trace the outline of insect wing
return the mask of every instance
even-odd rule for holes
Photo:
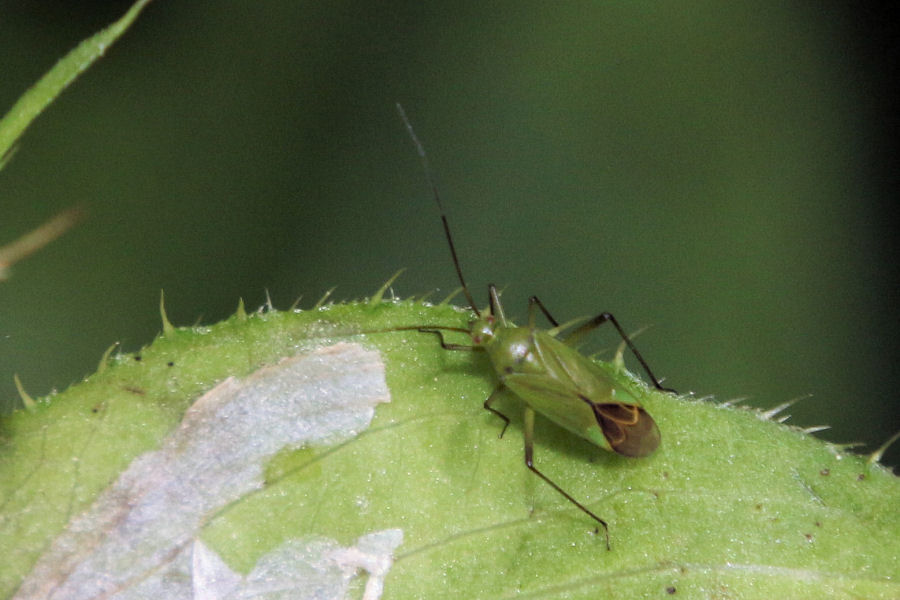
[[[636,404],[592,400],[574,388],[544,375],[526,374],[512,374],[504,377],[504,385],[535,410],[560,426],[602,448],[627,457],[643,457],[653,453],[659,445],[660,433],[655,421],[642,407]]]
[[[644,457],[654,452],[660,443],[660,433],[658,427],[652,418],[641,406],[618,403],[595,404],[591,403],[601,429],[609,444],[616,453],[630,457]]]
[[[596,402],[609,400],[631,404],[637,404],[636,400],[604,371],[575,349],[545,332],[535,331],[533,335],[533,350],[539,357],[546,374]]]
[[[614,451],[599,425],[592,403],[586,400],[579,394],[578,390],[551,377],[538,374],[509,374],[502,380],[506,387],[537,412],[569,431],[606,450]]]
[[[529,400],[522,396],[534,408],[555,422],[601,447],[629,457],[642,457],[651,454],[659,445],[660,435],[657,425],[629,391],[611,379],[610,375],[577,351],[550,335],[540,332],[533,332],[533,350],[540,358],[546,374],[537,376],[549,380],[543,384],[536,381],[526,382],[530,387],[544,390],[548,398],[542,402],[537,397]],[[565,390],[568,402],[554,402],[550,398],[559,397],[561,392],[551,393],[550,388]],[[558,414],[572,409],[572,415]]]

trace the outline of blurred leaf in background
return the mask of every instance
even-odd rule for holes
[[[672,387],[768,406],[811,393],[792,410],[796,425],[831,424],[823,438],[877,446],[897,429],[897,320],[896,241],[887,216],[895,175],[888,167],[886,65],[894,44],[879,16],[840,3],[662,4],[633,2],[566,4],[397,3],[153,2],[125,37],[34,124],[0,177],[0,240],[8,240],[73,203],[87,205],[91,216],[63,239],[42,251],[0,289],[0,400],[7,411],[18,402],[11,374],[17,373],[34,397],[68,385],[92,370],[112,341],[135,350],[157,334],[159,289],[165,289],[168,314],[178,324],[216,321],[230,314],[239,296],[252,306],[270,297],[283,308],[303,294],[309,302],[334,285],[338,299],[367,295],[401,266],[409,269],[393,288],[402,296],[456,287],[453,271],[417,159],[392,106],[402,101],[432,158],[470,283],[479,290],[490,281],[506,288],[505,303],[522,318],[528,295],[537,294],[559,319],[611,311],[631,330],[653,325],[639,340],[648,360]],[[0,103],[5,108],[77,42],[123,14],[129,3],[2,3]],[[614,347],[615,339],[600,339],[595,349]],[[884,461],[897,465],[897,448]]]

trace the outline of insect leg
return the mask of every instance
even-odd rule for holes
[[[491,405],[497,398],[503,387],[502,384],[493,390],[482,406],[487,410],[493,413],[504,420],[504,425],[498,437],[502,438],[507,428],[510,423],[510,419],[505,415],[492,407]]]
[[[533,455],[533,435],[535,411],[531,408],[526,406],[524,414],[524,422],[523,426],[524,434],[524,440],[525,462],[528,468],[578,508],[599,523],[603,528],[608,551],[610,548],[608,524],[576,500],[555,483],[542,473],[534,466]]]
[[[661,391],[677,393],[674,389],[665,387],[660,383],[659,379],[655,376],[647,363],[623,329],[611,313],[605,312],[598,315],[586,323],[578,327],[569,333],[566,337],[561,340],[568,344],[588,333],[594,329],[607,322],[611,323],[627,346],[646,372],[655,387]]]
[[[529,327],[534,330],[535,324],[535,314],[534,310],[535,306],[540,309],[549,322],[555,327],[559,327],[559,322],[552,316],[537,296],[532,296],[529,300]]]
[[[417,330],[423,333],[431,333],[437,335],[440,341],[441,347],[446,350],[469,351],[475,351],[479,349],[475,346],[447,343],[444,339],[442,330],[421,328]],[[501,385],[496,388],[484,402],[483,407],[498,416],[504,421],[504,425],[498,437],[502,438],[506,430],[510,423],[510,419],[505,415],[491,406],[496,399],[503,386]]]
[[[444,338],[443,331],[437,329],[421,328],[417,328],[417,331],[424,333],[431,333],[436,335],[439,339],[441,347],[446,350],[463,351],[474,351],[479,349],[475,346],[460,344],[447,343]]]

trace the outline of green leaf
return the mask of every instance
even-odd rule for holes
[[[124,589],[138,595],[163,583],[154,579],[177,566],[185,579],[168,578],[168,583],[247,586],[263,574],[307,573],[301,592],[316,583],[325,598],[360,597],[363,585],[372,599],[383,581],[383,598],[708,598],[897,598],[900,594],[898,578],[900,482],[888,470],[754,411],[657,393],[623,373],[615,375],[636,394],[663,432],[659,450],[648,458],[627,459],[603,451],[538,418],[534,456],[541,470],[610,523],[611,552],[589,519],[525,468],[517,400],[510,396],[497,404],[514,422],[500,440],[501,422],[480,406],[496,383],[481,353],[442,351],[434,335],[392,328],[425,325],[465,326],[469,315],[457,309],[408,301],[331,305],[307,311],[244,313],[210,327],[173,328],[139,353],[112,356],[87,380],[0,421],[0,550],[0,596],[8,598],[37,563],[50,557],[61,582],[88,567],[114,536],[120,552],[107,555],[105,577],[114,578],[116,559],[124,569],[150,556],[158,569],[130,579]],[[343,357],[349,342],[381,357],[390,403],[378,403],[371,422],[339,437],[268,449],[256,488],[237,477],[231,484],[232,497],[214,490],[205,478],[209,471],[229,472],[236,455],[296,428],[311,427],[305,416],[278,428],[262,414],[281,405],[281,391],[249,394],[242,417],[228,416],[226,430],[239,418],[260,427],[243,440],[202,453],[190,450],[220,428],[196,428],[189,416],[225,397],[223,385],[245,390],[271,374],[280,382],[286,365],[304,363],[324,351]],[[84,521],[84,515],[111,515],[122,507],[161,527],[185,527],[184,540],[170,546],[118,530],[121,521]],[[346,375],[372,375],[375,363],[353,359],[337,375],[332,364],[319,377],[303,376],[297,385],[323,390]],[[154,493],[175,483],[180,491],[196,490],[201,503],[153,516]],[[165,450],[198,462],[196,471],[139,470]],[[68,524],[97,525],[61,535]],[[359,394],[379,388],[371,380],[358,388]],[[320,409],[307,417],[331,423]],[[81,543],[65,547],[74,534]]]
[[[14,150],[14,144],[39,114],[71,83],[105,53],[108,48],[125,32],[150,0],[137,0],[123,17],[95,35],[83,41],[60,60],[37,83],[24,93],[8,112],[0,121],[0,170],[8,162]]]

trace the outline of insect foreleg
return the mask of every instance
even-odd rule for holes
[[[525,463],[528,468],[578,508],[596,521],[602,526],[604,531],[607,550],[611,549],[610,548],[608,524],[576,500],[541,472],[534,466],[533,455],[533,435],[535,411],[531,408],[526,406],[523,421]]]
[[[547,319],[554,327],[558,327],[559,323],[549,312],[537,296],[532,296],[529,300],[529,328],[534,329],[535,327],[535,307],[539,308]]]
[[[424,333],[431,333],[436,335],[439,339],[441,347],[446,350],[461,351],[474,351],[479,349],[476,346],[460,344],[447,343],[444,338],[443,331],[435,329],[423,328],[417,328],[417,331]],[[453,331],[457,331],[454,328]]]
[[[484,402],[483,407],[499,417],[504,420],[504,425],[498,437],[502,438],[506,430],[510,423],[510,419],[505,415],[491,406],[495,400],[496,400],[504,386],[499,385]]]
[[[655,376],[647,363],[623,329],[611,313],[605,312],[598,315],[586,323],[578,327],[561,340],[568,344],[587,334],[594,329],[607,322],[611,323],[615,328],[620,336],[647,374],[655,387],[661,391],[677,393],[674,389],[665,387],[660,383],[659,379]]]

